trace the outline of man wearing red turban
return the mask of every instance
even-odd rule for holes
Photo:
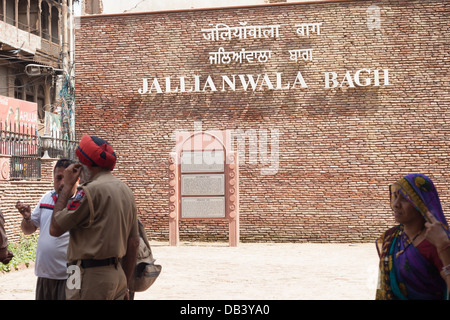
[[[71,165],[64,171],[64,188],[55,204],[50,229],[50,235],[56,236],[70,230],[70,238],[67,254],[69,269],[73,274],[68,278],[66,293],[66,299],[123,299],[128,297],[128,282],[134,271],[139,240],[137,218],[137,210],[133,194],[129,187],[119,179],[111,175],[116,163],[116,154],[108,142],[98,137],[85,135],[82,138],[76,151],[80,164]],[[79,179],[83,180],[73,200],[69,203],[68,189]]]
[[[113,149],[108,142],[98,137],[85,135],[82,138],[76,151],[76,155],[81,163],[89,167],[102,167],[108,169],[112,171],[114,169],[116,162],[116,155]]]

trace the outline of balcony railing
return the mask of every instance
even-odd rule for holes
[[[37,180],[41,178],[41,151],[39,139],[35,128],[27,125],[6,124],[0,121],[0,154],[11,155],[11,159],[10,176],[12,180]]]
[[[42,138],[38,134],[35,127],[22,124],[18,125],[14,124],[6,124],[0,120],[0,154],[11,156],[10,176],[12,180],[37,180],[41,179],[41,159],[44,153],[43,143]],[[50,142],[47,148],[48,153],[51,158],[64,158],[75,159],[75,151],[78,144],[77,141],[70,140],[61,136],[55,135],[51,137]]]

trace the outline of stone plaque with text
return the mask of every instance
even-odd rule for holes
[[[224,172],[224,150],[214,150],[212,151],[204,151],[182,152],[181,155],[181,173],[200,172]]]
[[[224,174],[184,174],[181,178],[181,195],[224,195],[225,181],[224,183],[225,178]]]
[[[182,197],[182,218],[225,218],[225,197]]]

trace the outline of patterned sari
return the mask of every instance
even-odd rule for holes
[[[448,298],[446,284],[437,268],[431,263],[412,245],[411,241],[403,231],[403,225],[400,224],[388,230],[376,241],[378,253],[380,258],[380,271],[379,286],[377,290],[376,299],[388,300],[395,299],[418,299],[423,300]],[[431,212],[449,234],[448,225],[442,210],[438,194],[434,185],[427,176],[420,174],[410,174],[390,186],[392,202],[392,193],[398,191],[415,206],[418,211],[427,219],[425,215],[427,211]]]

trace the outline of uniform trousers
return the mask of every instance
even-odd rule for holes
[[[80,269],[80,278],[81,282],[79,286],[69,285],[66,288],[66,300],[123,300],[127,290],[127,283],[125,274],[120,263],[107,266],[101,266],[88,268],[84,268],[78,265]],[[74,280],[69,277],[68,281]]]

